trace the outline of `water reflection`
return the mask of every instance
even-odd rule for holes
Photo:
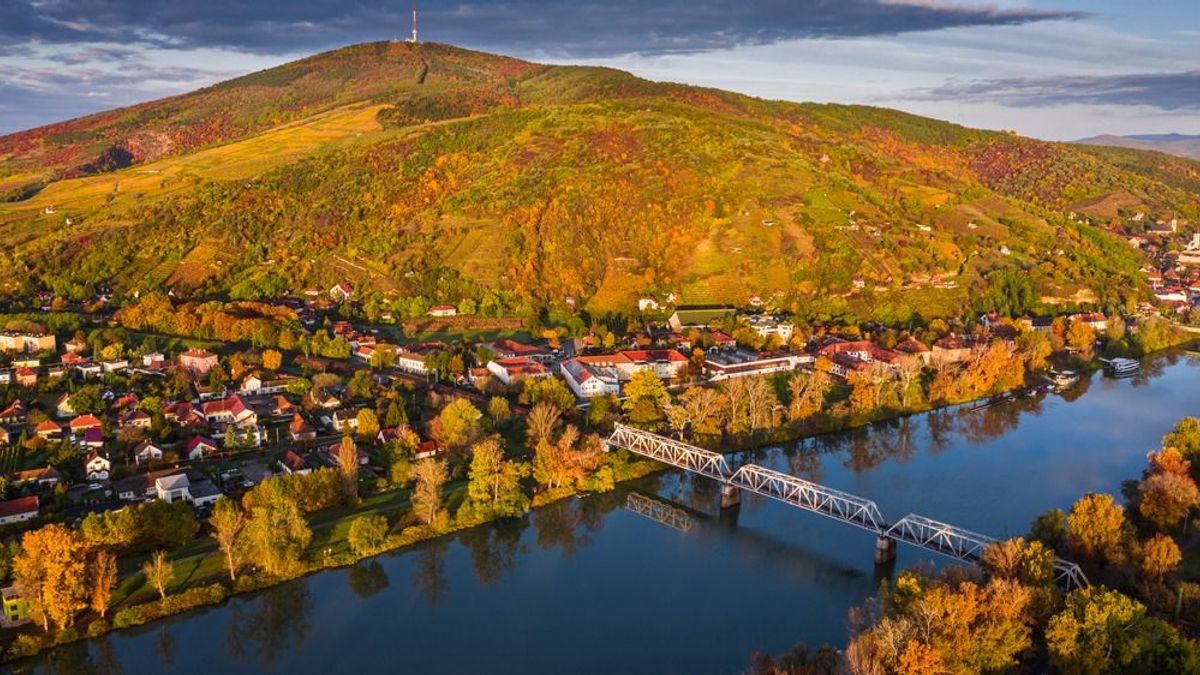
[[[449,587],[449,581],[445,571],[445,557],[450,542],[444,538],[440,538],[421,545],[416,553],[417,564],[414,570],[414,585],[419,592],[431,606],[437,606],[446,594]]]
[[[373,596],[389,587],[390,580],[384,567],[377,558],[361,561],[350,568],[347,574],[347,580],[351,590],[358,598],[367,599]]]
[[[488,527],[476,527],[464,531],[458,535],[459,542],[469,550],[476,579],[484,586],[492,586],[498,583],[505,572],[513,568],[517,561],[517,555],[527,550],[521,543],[522,536],[529,525],[528,515],[517,518],[506,519]]]
[[[226,639],[227,653],[233,659],[259,663],[268,668],[303,644],[308,638],[312,628],[311,617],[314,608],[309,587],[309,578],[302,578],[260,592],[247,603],[236,599],[232,603],[239,610],[230,613],[231,620]],[[248,613],[241,611],[244,605],[249,605],[252,610]]]

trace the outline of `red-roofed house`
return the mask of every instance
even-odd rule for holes
[[[311,467],[306,460],[294,451],[289,449],[279,458],[278,463],[282,471],[289,474],[307,474],[311,472]]]
[[[194,375],[201,376],[205,375],[219,364],[219,359],[217,355],[202,349],[192,349],[182,353],[179,357],[179,362],[181,367],[185,370]]]
[[[218,447],[215,442],[210,439],[200,436],[196,436],[189,441],[186,447],[186,453],[188,458],[192,460],[202,459],[209,456],[215,455],[218,451]]]
[[[84,432],[89,429],[94,428],[98,429],[102,428],[102,422],[92,414],[83,414],[70,420],[69,425],[71,432],[77,434]]]
[[[523,356],[489,361],[487,368],[495,377],[506,385],[520,379],[529,378],[548,377],[552,374],[545,365],[528,357]]]
[[[221,425],[233,424],[240,428],[257,426],[257,414],[244,403],[240,396],[236,395],[221,400],[205,402],[202,406],[203,415],[209,423]]]
[[[434,317],[451,317],[457,315],[457,309],[454,305],[443,304],[441,305],[435,305],[429,309],[428,315]]]
[[[38,375],[36,371],[28,367],[19,367],[14,372],[15,380],[18,385],[22,387],[31,388],[36,386],[38,379]]]
[[[60,437],[62,433],[62,427],[57,423],[50,420],[46,420],[35,427],[35,434],[39,437],[48,440],[54,439]]]
[[[4,501],[0,501],[0,525],[7,525],[31,520],[39,516],[39,508],[38,497],[34,495]]]

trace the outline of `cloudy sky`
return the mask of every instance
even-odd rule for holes
[[[598,0],[427,0],[420,3],[421,38],[550,62],[609,64],[650,78],[715,86],[770,98],[883,105],[986,128],[1008,129],[1043,138],[1070,139],[1102,133],[1200,133],[1200,0]],[[403,36],[409,28],[410,4],[363,0],[0,0],[0,134],[184,91],[342,44]]]

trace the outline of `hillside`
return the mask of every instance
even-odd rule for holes
[[[1191,159],[1200,159],[1200,135],[1168,134],[1145,134],[1128,136],[1104,135],[1081,139],[1074,142],[1079,144],[1126,148],[1161,152]]]
[[[353,281],[370,312],[422,313],[430,301],[470,302],[486,313],[531,312],[573,301],[595,313],[629,310],[638,295],[674,293],[687,303],[763,301],[821,317],[849,312],[895,322],[988,306],[1013,283],[1026,283],[1043,302],[1116,305],[1140,294],[1138,253],[1099,227],[1129,208],[1200,218],[1200,164],[1150,153],[1058,144],[975,130],[885,109],[766,101],[710,89],[650,82],[616,70],[538,65],[434,44],[374,43],[331,52],[188,94],[0,138],[0,195],[0,246],[10,294],[48,287],[66,298],[86,298],[98,282],[112,285],[119,294],[169,288],[180,296],[267,298],[308,286]],[[136,146],[146,136],[172,138],[149,153],[129,153],[123,169],[96,163],[93,153]]]

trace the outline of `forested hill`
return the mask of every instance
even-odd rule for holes
[[[88,297],[98,282],[113,285],[118,294],[169,289],[182,296],[268,298],[309,286],[351,281],[370,312],[422,313],[430,302],[463,302],[489,313],[529,312],[575,303],[596,313],[630,309],[637,296],[675,294],[685,303],[765,303],[825,317],[850,312],[892,322],[1003,305],[1014,311],[1036,304],[1116,306],[1143,294],[1139,253],[1107,231],[1135,212],[1200,217],[1200,163],[1151,153],[1056,144],[958,126],[885,109],[766,101],[710,89],[651,82],[611,69],[545,66],[433,44],[377,43],[347,47],[185,95],[0,138],[0,245],[11,294],[49,288],[68,298]]]

